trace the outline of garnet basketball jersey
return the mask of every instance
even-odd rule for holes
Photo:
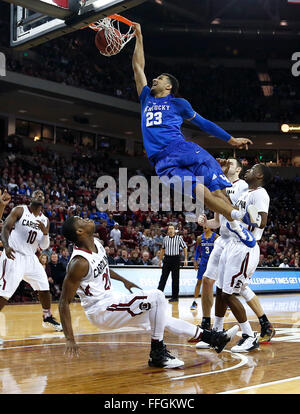
[[[83,278],[77,291],[81,301],[81,305],[86,309],[91,305],[92,305],[96,302],[101,301],[111,296],[110,290],[111,286],[110,274],[106,252],[104,248],[98,239],[94,238],[94,242],[98,252],[97,253],[74,247],[69,263],[70,263],[73,258],[77,256],[82,256],[89,262],[89,270],[85,277]]]
[[[38,220],[40,221],[47,227],[48,223],[48,219],[42,212],[37,216],[35,216],[27,205],[20,205],[23,209],[23,213],[20,219],[16,222],[14,227],[10,234],[8,242],[9,246],[15,250],[15,251],[24,255],[34,255],[36,252],[41,241],[43,237],[43,232],[39,229],[38,224]]]

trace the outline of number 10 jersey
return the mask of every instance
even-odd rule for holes
[[[38,226],[38,220],[40,221],[47,227],[48,222],[48,218],[42,213],[37,216],[35,216],[27,205],[20,205],[23,209],[23,213],[20,219],[16,222],[14,227],[10,234],[8,242],[9,246],[19,253],[25,255],[35,255],[39,245],[43,237],[43,233]]]

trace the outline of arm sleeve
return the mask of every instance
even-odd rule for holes
[[[197,113],[192,107],[190,103],[186,100],[181,98],[177,98],[176,103],[178,111],[182,118],[189,121],[200,128],[202,130],[214,136],[227,142],[231,137],[231,135],[214,123],[204,118]]]
[[[49,247],[50,243],[49,235],[47,234],[48,235],[44,235],[39,244],[40,248],[43,250],[47,249]]]
[[[226,142],[228,142],[231,137],[232,136],[220,127],[211,121],[208,120],[202,117],[197,113],[196,112],[196,116],[190,121],[204,131]]]

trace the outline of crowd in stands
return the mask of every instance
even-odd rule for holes
[[[297,78],[293,77],[290,70],[271,69],[267,71],[270,76],[273,91],[272,96],[264,96],[256,68],[225,67],[209,59],[205,67],[198,64],[197,58],[202,61],[206,53],[202,47],[197,57],[196,50],[192,61],[188,61],[185,56],[175,64],[164,56],[164,63],[157,57],[146,55],[146,74],[149,82],[163,72],[172,72],[180,81],[180,94],[191,102],[195,109],[203,116],[214,121],[271,122],[296,122],[300,120],[299,109],[295,104],[300,93],[296,82]],[[7,64],[7,70],[84,89],[101,93],[132,101],[138,101],[131,63],[131,58],[133,50],[133,42],[116,56],[109,58],[100,55],[95,46],[93,31],[86,29],[68,34],[35,47],[26,54],[13,54],[8,48],[6,52]],[[4,30],[2,39],[8,37],[9,27]],[[5,42],[0,39],[0,46]]]
[[[107,154],[99,152],[96,158],[87,160],[74,157],[68,159],[56,152],[42,151],[38,148],[32,150],[24,149],[20,152],[10,153],[0,160],[0,188],[7,188],[13,197],[5,212],[5,217],[15,205],[29,204],[30,196],[35,189],[42,189],[45,195],[44,213],[50,220],[50,246],[40,257],[48,275],[52,294],[55,300],[59,297],[67,263],[73,247],[62,235],[61,231],[63,223],[68,216],[77,215],[94,219],[96,226],[95,235],[101,240],[107,252],[110,265],[157,265],[163,238],[166,233],[168,224],[174,224],[188,246],[188,254],[189,264],[192,265],[196,241],[202,230],[195,222],[189,221],[185,213],[142,211],[117,211],[102,212],[97,209],[96,199],[99,191],[95,186],[98,176],[110,174],[118,181],[118,171],[110,161]],[[299,179],[285,180],[276,175],[268,189],[271,199],[268,223],[260,243],[261,253],[260,267],[299,267],[300,235],[300,205]],[[27,295],[31,296],[30,288]]]

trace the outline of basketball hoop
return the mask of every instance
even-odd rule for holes
[[[111,56],[116,54],[120,52],[125,45],[135,36],[135,31],[133,26],[133,22],[119,15],[115,14],[110,16],[103,19],[97,21],[85,27],[88,27],[97,32],[96,39],[96,45],[100,53],[106,56]]]

